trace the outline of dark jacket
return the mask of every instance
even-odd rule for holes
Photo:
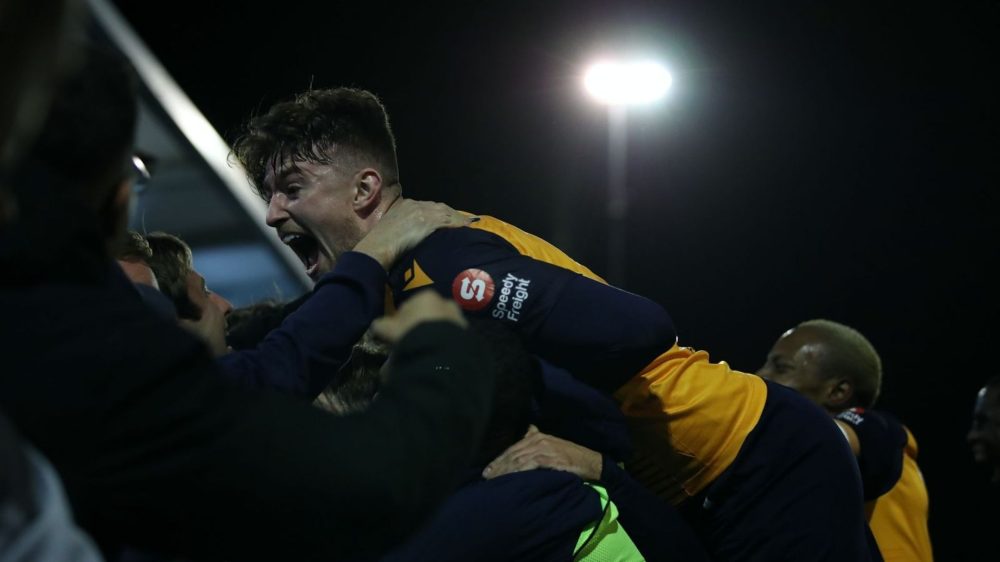
[[[312,559],[375,553],[397,542],[453,488],[460,467],[467,466],[489,412],[492,373],[478,362],[479,343],[450,323],[419,326],[398,345],[396,366],[377,403],[365,414],[337,419],[295,399],[241,388],[225,379],[201,342],[147,309],[119,270],[93,245],[101,242],[83,208],[59,211],[62,221],[44,223],[58,202],[50,198],[36,205],[22,201],[22,233],[5,232],[0,240],[0,305],[6,314],[0,328],[0,406],[21,432],[46,454],[60,473],[81,525],[106,546],[119,543],[187,556],[244,559]]]

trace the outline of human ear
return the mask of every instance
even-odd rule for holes
[[[854,395],[854,390],[852,382],[846,379],[833,379],[828,386],[825,399],[826,405],[829,409],[838,410],[848,407]]]
[[[383,179],[380,173],[376,170],[372,168],[364,168],[357,173],[354,179],[355,187],[355,191],[353,203],[354,209],[361,215],[366,216],[375,210],[381,202],[383,183]]]

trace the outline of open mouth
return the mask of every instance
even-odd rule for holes
[[[293,250],[305,267],[307,275],[314,280],[319,261],[319,242],[312,236],[305,233],[290,233],[282,235],[281,240]]]

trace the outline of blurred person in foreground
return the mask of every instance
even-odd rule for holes
[[[22,157],[41,127],[48,109],[56,81],[79,62],[73,50],[65,48],[67,37],[81,20],[84,13],[83,2],[75,0],[4,0],[0,5],[0,228],[15,217],[17,206],[9,187],[7,175]]]
[[[991,483],[995,486],[1000,486],[1000,377],[992,377],[978,392],[974,406],[972,424],[967,436],[967,441],[971,449],[975,462],[984,466],[991,472]]]
[[[81,3],[71,0],[5,0],[0,3],[0,241],[9,222],[16,220],[18,207],[9,182],[9,175],[18,164],[38,132],[47,112],[55,81],[69,67],[72,56],[64,46],[66,37],[83,13]],[[60,560],[70,562],[97,562],[101,555],[89,538],[77,528],[60,479],[44,455],[23,438],[0,411],[0,560],[7,562],[32,562],[36,560]]]
[[[62,82],[40,137],[11,178],[20,208],[20,219],[0,237],[0,305],[17,321],[0,324],[0,347],[5,363],[0,382],[0,406],[22,434],[47,455],[60,474],[80,524],[112,555],[122,544],[170,555],[204,558],[292,560],[371,557],[401,541],[449,491],[476,448],[489,410],[494,376],[478,362],[480,349],[455,306],[429,294],[379,324],[382,337],[397,342],[398,359],[376,406],[350,419],[333,417],[292,398],[238,388],[226,380],[202,342],[148,310],[111,256],[124,234],[130,195],[129,174],[137,105],[133,73],[116,55],[86,46],[86,66]],[[400,247],[368,247],[373,254],[386,256],[404,249],[412,235],[393,238]],[[348,282],[337,277],[317,289],[318,294]]]
[[[934,559],[928,528],[929,502],[927,488],[917,462],[918,447],[914,435],[890,414],[872,409],[881,391],[882,362],[873,345],[858,331],[843,324],[823,319],[805,321],[784,333],[769,351],[765,364],[757,371],[758,375],[794,389],[829,413],[843,433],[856,457],[860,471],[870,528],[883,558],[888,562],[928,562]]]

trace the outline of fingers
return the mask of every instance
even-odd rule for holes
[[[385,316],[376,320],[372,323],[371,330],[376,337],[390,343],[396,343],[406,335],[411,329],[424,322],[441,321],[449,321],[461,327],[467,326],[467,322],[457,304],[450,300],[446,300],[430,289],[419,292],[412,297],[392,316]]]
[[[517,454],[509,456],[501,456],[485,468],[482,474],[485,479],[492,479],[509,474],[542,468],[555,468],[555,463],[551,459],[547,459],[544,454],[539,451],[532,451],[525,454]]]
[[[553,448],[552,443],[552,437],[539,432],[535,426],[529,426],[526,436],[506,450],[486,467],[483,472],[484,478],[494,478],[506,474],[545,466],[549,468],[556,468],[555,466],[545,465],[539,465],[543,458],[548,459]]]
[[[411,200],[412,205],[404,207],[405,211],[419,216],[423,226],[431,231],[438,228],[451,228],[467,226],[479,220],[480,217],[464,212],[458,211],[443,203]]]
[[[505,451],[483,470],[483,477],[489,479],[515,472],[543,468],[571,472],[587,480],[599,480],[603,464],[603,458],[601,454],[571,442],[539,432],[535,426],[529,426],[526,436]]]

